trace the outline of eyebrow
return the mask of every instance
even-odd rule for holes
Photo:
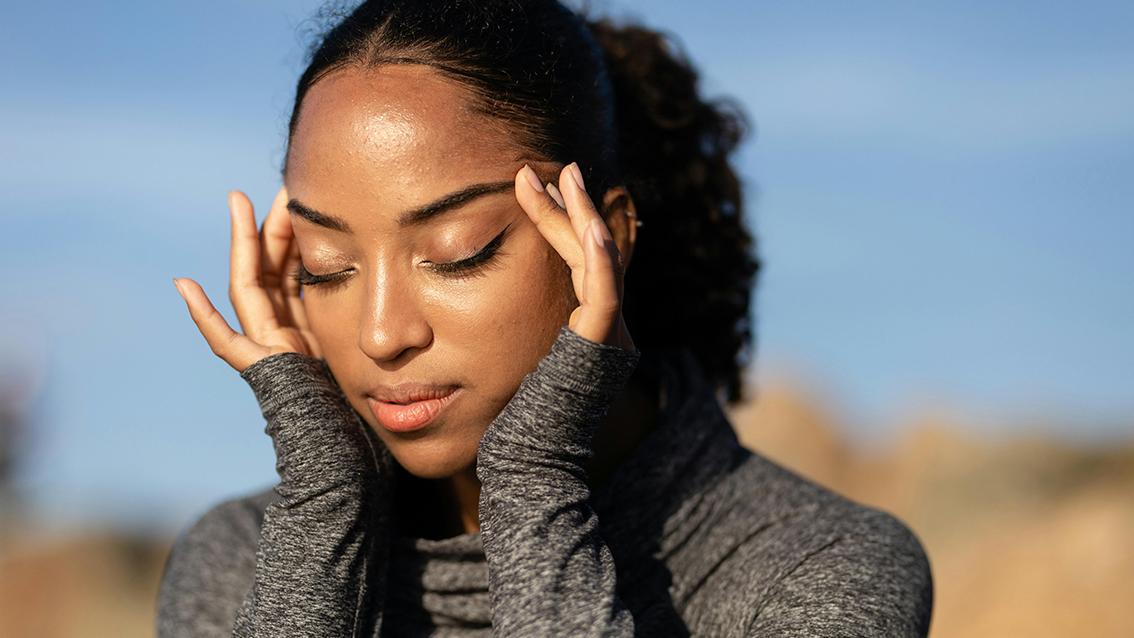
[[[481,196],[503,192],[514,187],[514,180],[475,184],[444,196],[432,202],[403,213],[397,219],[398,227],[420,226]],[[291,198],[287,204],[287,209],[292,213],[312,223],[330,229],[350,234],[354,233],[348,223],[340,217],[318,211],[304,204],[297,199]]]

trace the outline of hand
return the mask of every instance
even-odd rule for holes
[[[575,294],[580,304],[570,315],[568,327],[578,335],[595,342],[636,350],[621,313],[625,264],[621,254],[604,222],[595,209],[583,186],[582,174],[575,162],[560,171],[558,189],[550,184],[545,189],[535,172],[526,164],[515,176],[517,200],[541,233],[570,266]]]
[[[239,372],[271,354],[291,351],[321,359],[321,351],[316,339],[309,329],[297,282],[286,274],[298,266],[299,254],[286,204],[288,200],[286,188],[281,187],[263,224],[262,231],[257,232],[252,204],[241,191],[231,191],[228,199],[231,216],[231,239],[229,296],[244,334],[235,332],[213,305],[199,284],[188,278],[175,278],[174,283],[188,307],[191,317],[214,353]]]

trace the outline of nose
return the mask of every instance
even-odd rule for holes
[[[386,363],[393,362],[407,353],[428,346],[432,340],[432,329],[421,310],[420,300],[405,277],[391,274],[387,269],[379,272],[369,286],[359,336],[359,347],[373,361]]]

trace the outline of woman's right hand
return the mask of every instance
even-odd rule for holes
[[[214,353],[239,372],[256,362],[272,354],[292,351],[321,359],[321,350],[308,325],[297,282],[288,275],[299,263],[299,252],[286,206],[288,199],[285,187],[280,187],[261,230],[257,231],[253,207],[246,195],[239,191],[230,191],[228,199],[231,216],[231,240],[229,296],[244,334],[234,331],[213,305],[200,285],[190,278],[174,278],[174,283],[188,307],[191,317]]]

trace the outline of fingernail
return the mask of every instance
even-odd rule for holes
[[[181,289],[181,286],[178,280],[175,276],[172,280],[175,287],[180,295],[183,297],[184,295]]]
[[[553,184],[549,182],[546,186],[548,194],[554,199],[561,208],[566,208],[564,199],[561,193],[557,187]]]
[[[583,177],[580,169],[577,163],[573,162],[570,166],[570,171],[574,179],[580,190],[586,191],[585,187]]]
[[[525,178],[533,188],[538,192],[544,191],[543,186],[534,171],[529,165],[525,164],[521,172],[523,172]]]

